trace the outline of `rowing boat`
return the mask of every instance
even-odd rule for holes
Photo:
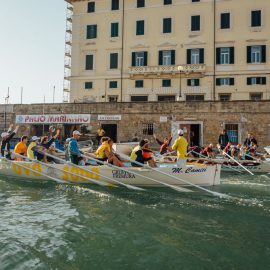
[[[128,167],[128,172],[123,171],[104,165],[98,166],[76,167],[71,164],[51,164],[51,168],[41,163],[22,161],[11,161],[1,158],[0,161],[0,177],[19,180],[46,181],[50,180],[45,175],[51,176],[67,183],[90,183],[86,178],[110,184],[115,184],[107,179],[109,178],[116,179],[122,183],[137,186],[141,186],[158,187],[163,185],[144,178],[143,176],[155,179],[167,184],[178,186],[185,186],[187,185],[180,180],[183,179],[196,185],[205,186],[220,185],[220,176],[221,166],[216,164],[210,165],[201,164],[184,167],[177,167],[176,165],[168,164],[160,164],[159,170],[174,177],[169,177],[167,177],[155,171],[146,168]],[[175,177],[180,179],[179,180],[172,178]],[[102,176],[108,177],[103,179]]]
[[[270,146],[266,146],[268,147],[264,147],[265,151],[270,155]]]

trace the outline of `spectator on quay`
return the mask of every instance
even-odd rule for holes
[[[222,132],[219,136],[218,142],[219,144],[221,149],[223,150],[227,145],[229,141],[229,138],[227,133],[225,129],[224,128]]]

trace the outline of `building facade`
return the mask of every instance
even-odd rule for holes
[[[95,1],[77,0],[68,0],[65,76],[64,92],[66,101],[75,102],[111,102],[168,101],[211,101],[218,100],[222,101],[239,100],[270,100],[270,57],[269,53],[270,43],[269,33],[270,29],[270,20],[267,16],[270,12],[269,0],[110,0]]]
[[[146,107],[144,103],[135,102],[109,103],[80,103],[42,104],[23,104],[11,105],[7,108],[0,104],[0,131],[4,131],[4,126],[8,127],[10,123],[21,125],[17,137],[24,135],[32,136],[34,135],[43,136],[48,130],[50,125],[54,125],[62,129],[62,138],[71,137],[73,129],[77,129],[86,134],[85,138],[95,138],[97,130],[101,125],[105,130],[107,135],[117,142],[130,140],[136,135],[139,139],[146,138],[151,141],[151,146],[154,146],[155,141],[153,135],[154,133],[161,139],[172,134],[176,139],[179,126],[185,130],[185,135],[190,145],[204,145],[210,143],[217,143],[220,132],[225,128],[231,141],[235,144],[243,142],[249,132],[254,134],[258,141],[259,148],[270,144],[270,101],[261,101],[257,102],[251,101],[209,102],[149,102]],[[6,118],[4,118],[4,112],[6,112]]]

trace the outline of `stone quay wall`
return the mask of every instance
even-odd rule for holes
[[[169,135],[172,131],[173,123],[178,122],[203,123],[202,128],[203,143],[217,143],[218,137],[225,124],[239,124],[239,135],[242,142],[249,131],[252,132],[257,139],[260,146],[270,145],[270,101],[241,101],[219,102],[205,102],[170,102],[124,103],[80,103],[58,104],[35,104],[9,105],[8,113],[7,119],[15,124],[16,115],[39,114],[76,114],[91,114],[91,121],[89,128],[93,134],[97,130],[100,124],[117,124],[117,141],[126,141],[132,138],[136,132],[139,138],[147,138],[154,142],[153,136],[148,136],[143,134],[142,129],[143,124],[154,124],[154,132],[161,138]],[[117,121],[98,121],[98,115],[121,115],[121,120]],[[0,121],[0,125],[3,129],[3,119],[4,105],[0,105],[0,110],[1,114]],[[167,121],[161,123],[160,116],[164,116]],[[26,127],[22,129],[25,134],[30,129]]]

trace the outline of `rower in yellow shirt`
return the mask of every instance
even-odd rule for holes
[[[184,131],[181,129],[179,129],[178,132],[179,137],[176,139],[172,147],[173,150],[177,151],[177,155],[178,159],[177,161],[177,165],[181,167],[182,166],[186,166],[186,157],[187,153],[188,143],[184,136]]]

